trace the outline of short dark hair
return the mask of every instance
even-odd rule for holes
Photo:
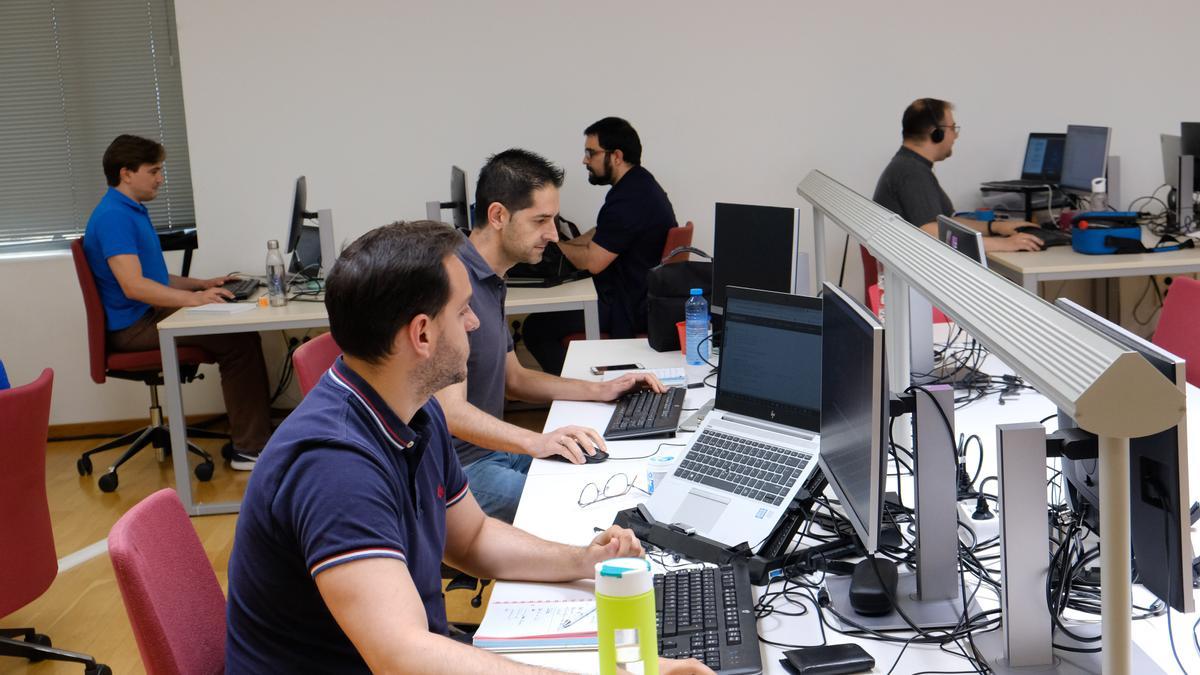
[[[512,213],[530,207],[533,202],[533,192],[548,185],[558,188],[563,185],[564,171],[538,154],[522,149],[512,148],[491,156],[486,161],[479,174],[475,195],[476,202],[473,228],[478,229],[484,227],[487,221],[487,210],[492,203],[499,203]]]
[[[120,170],[124,168],[135,172],[142,166],[148,164],[155,164],[164,161],[166,156],[165,146],[155,141],[134,135],[122,134],[114,139],[103,154],[102,165],[108,186],[117,187],[120,183]]]
[[[629,122],[621,118],[609,116],[597,121],[584,130],[584,136],[596,135],[601,149],[608,151],[622,150],[624,160],[630,164],[639,165],[641,160],[642,148],[639,136]]]
[[[326,278],[325,303],[334,340],[347,355],[377,364],[390,354],[396,335],[419,314],[436,317],[449,301],[450,283],[444,260],[455,251],[461,240],[460,235],[447,225],[429,220],[397,222],[374,229],[361,236],[343,250]]]
[[[947,111],[953,109],[953,104],[946,101],[932,98],[921,98],[912,102],[905,110],[902,119],[902,135],[905,140],[917,140],[927,137],[944,121]]]

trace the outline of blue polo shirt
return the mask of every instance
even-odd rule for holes
[[[272,436],[251,475],[241,507],[229,569],[226,673],[369,672],[366,664],[328,610],[314,582],[318,574],[341,564],[374,556],[404,561],[422,600],[430,631],[445,634],[447,627],[440,576],[446,533],[446,511],[468,493],[467,480],[452,448],[443,412],[433,397],[406,425],[371,387],[339,358]]]
[[[677,225],[673,208],[665,192],[648,170],[638,164],[632,168],[610,189],[598,214],[593,242],[618,256],[610,265],[593,278],[597,292],[601,329],[614,338],[631,338],[647,330],[647,275],[650,269],[660,264],[668,230]]]
[[[115,331],[127,328],[147,313],[150,305],[128,298],[123,292],[107,261],[115,255],[132,254],[138,256],[144,277],[165,285],[169,285],[169,276],[161,244],[149,217],[147,207],[110,187],[90,216],[83,239],[83,248],[95,279],[106,315],[107,330]]]

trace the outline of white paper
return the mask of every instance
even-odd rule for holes
[[[660,368],[631,370],[609,371],[605,372],[601,378],[605,381],[610,381],[629,373],[648,372],[653,374],[666,386],[682,386],[687,384],[686,376],[684,368],[680,367],[673,368]]]
[[[254,303],[213,303],[199,306],[186,308],[187,312],[229,314],[233,314],[245,312],[255,309],[257,305]]]

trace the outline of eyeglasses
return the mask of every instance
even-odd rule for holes
[[[586,484],[582,489],[577,500],[579,507],[586,507],[599,502],[618,497],[623,496],[633,489],[649,495],[648,491],[635,485],[636,478],[630,479],[627,475],[618,473],[610,476],[601,489],[595,482]]]
[[[938,125],[939,128],[945,128],[952,129],[957,135],[961,130],[961,126],[957,124],[952,125]]]
[[[589,148],[585,148],[584,153],[585,158],[589,160],[593,158],[597,155],[605,154],[609,151],[602,149],[597,150]]]

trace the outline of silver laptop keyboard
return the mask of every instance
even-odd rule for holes
[[[696,440],[676,471],[675,476],[769,504],[779,505],[813,457],[811,453],[746,439],[707,428]]]

